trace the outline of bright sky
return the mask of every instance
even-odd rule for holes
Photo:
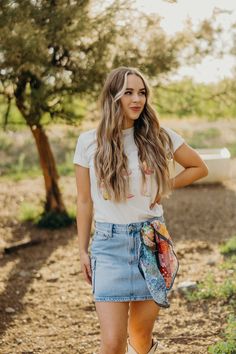
[[[176,31],[183,29],[184,21],[189,17],[194,25],[205,19],[211,17],[214,8],[224,10],[226,13],[218,15],[218,21],[225,28],[224,41],[224,48],[232,42],[232,29],[231,24],[236,22],[236,0],[178,0],[177,3],[170,3],[159,0],[135,0],[138,8],[149,14],[154,12],[159,14],[162,18],[161,25],[166,32],[173,35]],[[185,76],[191,76],[198,82],[215,82],[222,78],[231,76],[233,66],[236,64],[235,57],[226,54],[223,59],[216,59],[211,56],[206,57],[202,62],[194,67],[184,67],[180,69],[178,78]],[[228,14],[227,11],[233,11],[232,14]]]

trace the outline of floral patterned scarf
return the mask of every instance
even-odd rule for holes
[[[139,268],[141,273],[145,279],[150,292],[155,302],[162,307],[169,307],[169,303],[167,297],[167,292],[172,288],[178,269],[178,261],[173,248],[171,237],[164,223],[157,219],[154,219],[151,223],[145,222],[141,230],[141,240],[139,252]]]

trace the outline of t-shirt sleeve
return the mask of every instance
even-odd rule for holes
[[[184,143],[185,143],[185,142],[184,138],[180,135],[176,133],[176,132],[169,128],[165,127],[164,129],[165,129],[169,136],[173,144],[173,148],[174,152]]]
[[[83,134],[81,134],[78,139],[77,142],[76,148],[74,154],[73,163],[76,164],[89,168],[89,163],[87,153],[87,149],[85,144],[85,140]]]

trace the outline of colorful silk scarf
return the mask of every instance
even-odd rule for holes
[[[144,223],[140,233],[141,235],[141,241],[139,251],[139,269],[146,282],[150,292],[155,302],[160,306],[165,307],[169,307],[169,303],[167,297],[167,292],[172,288],[178,269],[178,261],[173,248],[173,244],[170,236],[165,224],[157,219],[150,223],[148,222]]]

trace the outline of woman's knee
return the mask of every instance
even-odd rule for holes
[[[129,317],[128,326],[128,330],[130,336],[132,334],[135,335],[137,334],[140,337],[147,338],[151,335],[154,325],[155,322],[159,312],[159,308],[151,301],[144,301],[146,302],[131,303],[130,315]]]
[[[101,353],[104,354],[121,354],[125,353],[126,344],[127,340],[127,334],[128,312],[128,303],[116,303],[108,302],[104,303],[96,303],[96,307],[100,323],[101,331]]]
[[[144,323],[130,322],[129,324],[128,333],[129,331],[129,336],[136,335],[138,335],[139,338],[145,341],[145,340],[149,340],[149,339],[152,334],[154,323]]]
[[[139,338],[139,341],[144,342],[149,342],[152,337],[152,330],[150,329],[143,328],[139,331],[132,329],[130,329],[129,333],[129,337],[132,338]]]
[[[116,336],[118,335],[109,335],[104,338],[102,338],[101,343],[101,345],[102,353],[107,354],[121,354],[125,353],[125,351],[127,343],[127,338]]]

